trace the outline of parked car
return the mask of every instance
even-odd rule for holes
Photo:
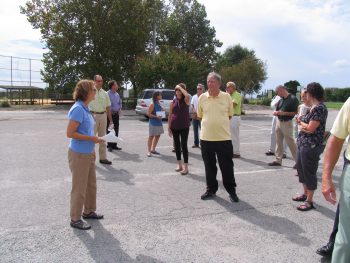
[[[160,91],[162,95],[162,100],[160,101],[161,105],[165,108],[166,116],[167,117],[168,117],[170,104],[173,100],[175,95],[175,90],[167,89],[145,89],[139,96],[137,101],[136,110],[135,108],[136,113],[140,115],[144,115],[147,119],[148,118],[147,114],[148,108],[152,101],[152,96],[155,91]]]

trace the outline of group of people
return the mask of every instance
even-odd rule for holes
[[[177,162],[176,171],[184,175],[189,173],[187,143],[190,125],[190,109],[194,110],[192,121],[195,133],[193,148],[200,147],[205,169],[206,183],[206,190],[200,198],[206,200],[213,198],[218,189],[217,172],[217,160],[222,174],[223,184],[232,202],[240,201],[235,191],[237,186],[234,175],[233,158],[240,158],[239,133],[242,98],[237,91],[234,82],[227,82],[225,92],[220,90],[222,80],[219,74],[212,72],[207,76],[207,89],[204,93],[204,84],[197,85],[197,94],[191,99],[185,84],[179,83],[175,88],[175,96],[170,105],[168,120],[168,134],[173,138]],[[71,208],[71,227],[85,230],[91,227],[84,219],[102,219],[103,215],[96,213],[96,199],[95,144],[99,144],[99,156],[101,164],[112,164],[106,157],[106,147],[101,137],[113,129],[118,136],[121,101],[117,92],[118,84],[114,81],[109,82],[109,93],[102,90],[102,76],[96,75],[93,80],[82,80],[77,83],[73,94],[75,102],[68,114],[67,137],[71,138],[68,154],[69,166],[72,173]],[[278,86],[275,91],[280,98],[276,103],[276,108],[274,112],[276,149],[270,148],[271,154],[275,150],[276,160],[270,163],[271,166],[281,166],[285,148],[282,142],[286,142],[296,163],[299,180],[303,187],[303,194],[292,197],[294,201],[304,203],[296,208],[301,211],[307,211],[314,208],[313,195],[317,187],[316,173],[320,156],[324,149],[324,140],[325,128],[328,112],[324,102],[324,91],[320,83],[309,83],[303,93],[303,105],[299,107],[299,101],[283,86]],[[344,105],[337,118],[332,129],[325,156],[322,190],[328,201],[335,203],[335,191],[332,181],[332,171],[338,158],[345,138],[350,132],[350,124],[348,115],[350,108],[349,99]],[[338,231],[336,235],[332,262],[350,262],[350,254],[348,249],[350,206],[349,202],[350,190],[350,174],[348,166],[350,157],[350,147],[348,146],[344,159],[346,160],[342,177],[339,220]],[[159,154],[155,149],[160,137],[164,131],[162,121],[164,109],[160,103],[161,93],[157,91],[153,95],[151,104],[148,110],[149,123],[148,156]],[[296,116],[299,131],[296,142],[293,136],[293,120]],[[121,149],[116,145],[108,145],[108,150]],[[200,136],[197,135],[200,127]]]

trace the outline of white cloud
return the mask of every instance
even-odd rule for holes
[[[339,68],[346,68],[350,67],[350,61],[345,59],[338,59],[340,60],[336,60],[334,63],[335,66]]]

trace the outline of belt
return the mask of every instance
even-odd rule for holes
[[[106,111],[102,112],[97,112],[91,111],[91,113],[96,114],[104,114],[105,112]]]
[[[235,117],[237,116],[238,117],[242,115],[238,115],[236,114],[232,116]]]
[[[117,112],[112,112],[112,114],[119,114],[119,111],[115,111]]]
[[[280,119],[278,118],[280,122],[286,122],[294,120],[293,119],[283,120],[285,119]]]

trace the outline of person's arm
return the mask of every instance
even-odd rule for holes
[[[173,102],[171,102],[169,108],[168,123],[168,133],[170,137],[172,137],[171,122],[172,115],[173,113],[172,114],[173,108]]]
[[[78,122],[73,120],[69,120],[67,127],[67,129],[66,134],[68,138],[71,138],[79,140],[85,140],[92,141],[95,143],[100,143],[104,141],[96,136],[94,136],[84,135],[77,132],[78,126],[81,124]]]
[[[107,107],[106,108],[107,115],[110,125],[110,126],[114,124],[113,123],[111,111],[111,107],[109,106]]]
[[[337,201],[336,196],[336,190],[332,181],[332,173],[340,155],[344,141],[344,139],[341,139],[333,135],[332,134],[327,143],[325,152],[324,157],[323,167],[322,182],[322,192],[324,196],[327,201],[335,205]]]
[[[161,119],[163,118],[161,116],[157,116],[153,114],[154,106],[154,105],[152,102],[149,107],[147,112],[147,116],[150,118],[154,118]]]
[[[301,131],[308,133],[314,133],[316,130],[320,125],[320,121],[312,120],[308,123],[304,123],[306,122],[299,121],[299,126],[300,124]]]
[[[185,97],[185,100],[184,100],[187,105],[189,106],[190,104],[190,96],[188,92],[180,86],[178,86],[180,85],[176,86],[182,93]]]

